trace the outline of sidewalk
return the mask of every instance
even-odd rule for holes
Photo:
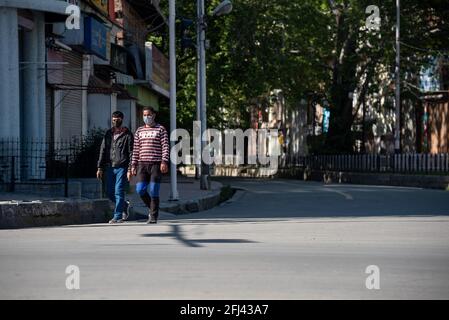
[[[44,193],[40,193],[0,192],[0,229],[9,228],[40,227],[74,224],[105,223],[112,217],[113,203],[107,199],[68,198],[53,196]],[[222,184],[211,180],[211,191],[200,190],[199,180],[178,175],[177,187],[179,196],[179,201],[169,201],[170,191],[170,176],[163,176],[160,192],[160,205],[161,215],[182,214],[206,210],[218,205],[221,199]],[[144,219],[148,218],[148,210],[135,192],[135,178],[130,182],[130,189],[126,197],[131,203],[130,220]]]

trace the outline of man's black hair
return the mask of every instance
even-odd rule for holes
[[[124,114],[123,116],[123,112],[119,111],[115,111],[112,113],[112,117],[117,118],[122,118],[123,120]]]
[[[120,118],[122,119],[124,118],[124,114],[120,111],[116,111],[112,113],[112,117]]]
[[[153,107],[149,106],[145,106],[143,109],[143,111],[151,111],[151,113],[155,114],[157,113]]]

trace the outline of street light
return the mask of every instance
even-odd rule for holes
[[[198,59],[197,72],[198,70],[197,79],[197,118],[200,118],[201,122],[201,157],[200,190],[210,190],[209,170],[209,166],[202,161],[202,150],[204,150],[206,143],[202,138],[207,129],[206,95],[206,59],[205,55],[206,43],[206,38],[205,33],[207,25],[206,24],[206,19],[204,0],[197,0],[197,12],[198,16],[197,31],[197,55]],[[224,0],[212,11],[211,16],[219,16],[227,14],[232,11],[232,3],[228,0]]]
[[[231,1],[227,0],[224,0],[215,8],[211,14],[213,16],[219,16],[229,14],[232,10],[232,5]]]

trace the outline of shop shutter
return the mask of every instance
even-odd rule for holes
[[[46,89],[46,106],[45,104],[46,110],[46,138],[47,142],[52,140],[53,132],[53,128],[52,124],[53,118],[53,113],[52,115],[53,109],[52,107],[53,101],[52,97],[53,93],[53,89],[49,86],[47,86]]]
[[[82,91],[81,87],[82,83],[82,54],[73,51],[71,52],[64,52],[64,62],[69,62],[64,67],[63,83],[73,90],[65,90],[62,92],[61,115],[61,139],[70,139],[74,137],[80,137],[82,132]],[[60,137],[54,137],[57,139]]]

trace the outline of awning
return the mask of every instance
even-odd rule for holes
[[[128,0],[129,5],[131,5],[142,18],[146,19],[147,17],[151,17],[151,20],[147,20],[151,22],[151,28],[155,28],[165,23],[168,26],[168,19],[163,15],[159,4],[161,0],[149,0],[145,1],[139,0]]]
[[[89,78],[88,89],[88,94],[109,94],[116,93],[118,99],[122,99],[137,100],[137,97],[133,95],[122,85],[114,83],[113,84],[109,84],[103,80],[95,76],[91,75]]]
[[[137,79],[133,82],[136,84],[150,89],[161,95],[166,98],[169,99],[169,91],[168,91],[154,83],[153,81],[143,80],[137,80]]]
[[[134,83],[134,78],[131,76],[127,74],[124,74],[119,72],[115,72],[116,81],[118,84],[129,85],[133,85]]]
[[[117,93],[112,87],[111,85],[99,78],[95,76],[91,75],[89,78],[88,87],[88,93],[91,94],[108,94]]]
[[[137,100],[137,98],[132,95],[125,87],[119,84],[113,84],[112,87],[113,90],[117,92],[117,99],[130,100]]]

